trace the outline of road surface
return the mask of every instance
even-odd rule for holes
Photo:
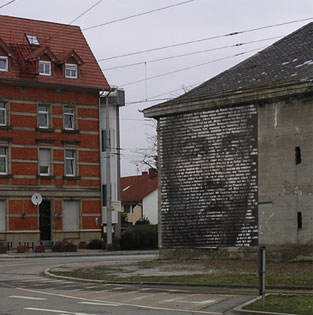
[[[215,294],[204,288],[200,289],[187,287],[152,286],[138,285],[125,285],[94,283],[42,277],[41,273],[47,268],[58,265],[75,264],[86,264],[106,260],[111,262],[125,260],[132,264],[135,260],[154,259],[155,255],[140,255],[136,256],[99,256],[65,257],[19,258],[0,258],[0,314],[28,315],[71,314],[81,315],[104,314],[151,315],[206,314],[218,315],[225,314],[232,314],[231,310],[234,306],[249,300],[251,296],[239,296],[223,294]]]

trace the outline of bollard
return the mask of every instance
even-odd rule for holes
[[[265,255],[266,249],[265,247],[261,247],[260,246],[258,255],[259,259],[258,270],[259,268],[259,295],[262,295],[262,305],[264,305],[265,291]]]

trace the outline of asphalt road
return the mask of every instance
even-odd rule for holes
[[[0,258],[0,314],[28,315],[69,314],[85,315],[98,314],[156,315],[197,314],[232,314],[231,309],[235,306],[251,298],[251,296],[239,296],[219,293],[215,294],[211,290],[183,287],[132,285],[125,285],[94,283],[42,277],[40,274],[47,268],[58,265],[73,264],[86,264],[93,262],[106,260],[110,262],[125,260],[132,264],[135,260],[154,259],[155,255],[140,255],[136,256],[106,256],[64,257],[24,258]]]

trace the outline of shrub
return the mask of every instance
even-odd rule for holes
[[[0,244],[0,254],[6,254],[7,252],[7,247],[5,246],[1,246]]]
[[[89,249],[102,249],[106,248],[106,245],[104,241],[97,239],[95,239],[91,241],[90,242],[87,247]]]
[[[85,242],[81,242],[78,244],[78,248],[81,249],[87,249],[88,247],[87,243]]]
[[[124,226],[131,226],[132,224],[132,223],[128,221],[128,218],[126,213],[122,213],[121,218],[121,225]]]
[[[72,244],[74,243],[64,242],[57,242],[53,245],[52,250],[54,252],[77,252],[77,245]]]
[[[157,227],[149,225],[135,225],[135,226],[127,228],[122,235],[120,241],[120,249],[125,250],[132,250],[139,249],[137,250],[152,249],[158,249],[158,240]]]
[[[144,217],[142,220],[137,220],[135,223],[135,225],[150,225],[150,220],[149,219]]]

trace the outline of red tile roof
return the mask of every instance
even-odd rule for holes
[[[0,72],[0,79],[20,79],[41,82],[48,82],[53,84],[57,84],[105,89],[110,88],[88,44],[79,27],[75,26],[71,26],[55,23],[6,16],[0,15],[0,47],[2,40],[13,55],[13,61],[9,72]],[[16,54],[13,47],[14,44],[28,44],[24,33],[35,34],[41,46],[31,46],[32,56],[38,56],[43,47],[48,47],[52,54],[58,58],[59,64],[65,60],[59,60],[58,56],[65,56],[73,51],[76,53],[75,59],[80,58],[82,63],[79,67],[79,79],[65,78],[62,70],[62,65],[58,65],[60,71],[55,71],[54,76],[42,76],[38,75],[34,77],[20,77],[20,69]]]
[[[149,194],[158,188],[158,180],[157,173],[150,169],[149,172],[143,172],[142,175],[136,176],[122,177],[120,181],[121,189],[121,201],[125,203],[126,202],[140,202]]]

